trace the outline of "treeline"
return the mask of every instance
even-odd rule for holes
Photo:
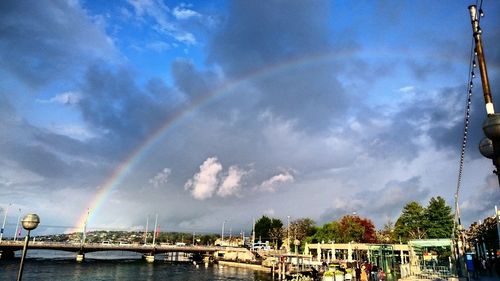
[[[357,215],[346,215],[337,220],[330,221],[318,227],[311,218],[300,218],[291,221],[285,225],[280,219],[263,216],[256,221],[255,228],[256,239],[263,241],[269,241],[278,248],[289,239],[292,246],[297,239],[300,244],[309,243],[329,243],[333,242],[340,243],[356,242],[361,243],[403,243],[413,239],[451,238],[453,226],[453,219],[452,208],[448,206],[442,197],[432,197],[425,208],[417,202],[410,202],[405,205],[396,223],[388,221],[380,231],[376,229],[371,219],[361,217]]]
[[[337,220],[333,220],[318,226],[315,221],[309,218],[300,218],[284,222],[277,218],[273,218],[265,215],[258,219],[255,224],[255,239],[263,242],[268,241],[274,246],[278,248],[289,243],[292,247],[297,240],[302,245],[306,243],[346,243],[350,242],[367,243],[405,243],[410,239],[451,238],[453,226],[454,227],[452,209],[441,197],[433,197],[425,207],[416,202],[410,202],[405,205],[395,223],[388,221],[381,230],[376,229],[371,219],[355,215],[346,215]],[[177,232],[159,232],[154,242],[174,244],[178,242],[183,242],[189,245],[193,244],[202,245],[213,245],[221,234],[197,234]],[[108,231],[94,231],[86,233],[86,242],[100,242],[106,241],[132,243],[144,243],[144,232]],[[55,241],[80,241],[81,237],[81,233],[50,235],[40,238],[40,240]],[[486,229],[487,224],[485,222],[477,233],[477,237],[484,237],[493,235],[490,228]],[[147,243],[152,243],[154,233],[150,230],[147,234]]]
[[[143,231],[104,231],[101,230],[97,231],[90,231],[86,233],[85,241],[88,243],[100,243],[104,242],[117,243],[131,243],[129,244],[137,243],[141,244],[145,243],[149,244],[153,242],[153,231],[150,231],[145,234]],[[194,245],[213,245],[220,235],[216,234],[201,234],[177,232],[156,232],[155,243],[163,243],[174,244],[182,241],[188,245],[196,244]],[[53,235],[37,236],[37,241],[68,242],[80,242],[83,237],[81,232],[75,232],[77,233],[65,234],[57,234]]]

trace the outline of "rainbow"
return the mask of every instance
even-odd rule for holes
[[[88,205],[79,217],[75,226],[74,231],[81,231],[87,220],[90,221],[98,212],[103,203],[107,201],[114,189],[119,186],[130,172],[135,167],[162,138],[169,129],[190,112],[208,103],[216,97],[221,97],[235,89],[239,86],[248,81],[260,79],[287,71],[294,68],[311,66],[321,63],[330,62],[343,59],[348,59],[354,50],[340,52],[318,53],[306,56],[294,58],[278,64],[267,66],[222,84],[214,90],[205,95],[199,97],[188,104],[178,109],[171,115],[150,135],[134,150],[130,153],[126,159],[114,169],[110,176],[98,187],[96,192]],[[384,59],[389,56],[395,58],[394,50],[386,50],[374,51],[372,49],[368,57]],[[400,57],[404,58],[408,55],[402,52]],[[452,60],[450,57],[444,60]],[[436,55],[434,54],[428,56],[431,57]]]

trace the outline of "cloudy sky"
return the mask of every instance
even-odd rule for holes
[[[310,217],[320,224],[353,212],[373,220],[379,229],[389,220],[395,221],[406,203],[414,200],[426,206],[431,197],[442,196],[451,206],[456,188],[463,130],[472,35],[468,7],[473,1],[182,1],[150,0],[96,1],[8,1],[0,1],[0,203],[2,218],[8,208],[6,236],[13,231],[19,213],[37,212],[43,221],[38,233],[61,232],[78,226],[89,208],[88,229],[144,229],[147,216],[158,214],[162,231],[219,231],[223,222],[233,233],[251,229],[252,219],[266,214],[283,220]],[[467,146],[460,198],[462,221],[467,224],[494,213],[494,205],[500,205],[500,189],[490,161],[479,155],[477,145],[482,136],[481,124],[485,117],[480,81],[477,77],[473,89],[470,133]],[[484,0],[481,24],[494,102],[500,89],[500,1]]]

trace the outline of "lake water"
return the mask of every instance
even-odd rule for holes
[[[77,263],[74,258],[74,254],[49,253],[47,251],[38,255],[35,251],[26,259],[23,274],[23,280],[62,280],[66,281],[73,280],[91,280],[95,281],[104,280],[166,280],[175,281],[198,280],[202,281],[217,280],[251,281],[255,280],[264,281],[272,280],[271,274],[246,269],[224,266],[211,265],[207,268],[202,264],[198,267],[190,263],[176,263],[164,262],[161,256],[157,256],[155,262],[151,264],[140,259],[140,255],[125,253],[103,253],[87,254],[85,262]],[[16,280],[19,267],[20,258],[10,260],[0,260],[0,280]]]

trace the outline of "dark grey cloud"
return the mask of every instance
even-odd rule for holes
[[[175,82],[175,86],[183,93],[192,100],[203,96],[210,95],[216,86],[219,79],[216,76],[213,72],[209,71],[204,71],[204,72],[197,70],[193,62],[188,60],[182,59],[176,59],[171,65],[172,74]]]
[[[268,1],[265,6],[258,3],[242,1],[230,3],[229,14],[210,44],[208,62],[220,66],[229,79],[243,80],[250,86],[246,89],[238,89],[239,93],[234,99],[243,98],[245,104],[252,107],[239,108],[241,116],[255,116],[267,110],[279,117],[296,122],[298,126],[311,132],[318,132],[328,127],[335,118],[347,111],[350,105],[346,91],[336,76],[343,70],[339,63],[317,58],[325,54],[334,57],[337,52],[354,49],[355,43],[345,47],[346,38],[331,38],[331,3],[327,1]]]
[[[15,77],[27,85],[34,87],[50,83],[61,77],[68,77],[75,78],[73,71],[79,69],[93,58],[106,57],[112,57],[115,51],[112,42],[99,27],[92,23],[92,20],[76,1],[8,1],[0,2],[0,62],[0,66],[11,75]]]
[[[313,131],[318,131],[323,130],[331,124],[335,117],[341,116],[346,113],[351,104],[345,90],[333,73],[335,66],[330,64],[319,64],[309,67],[300,67],[288,70],[283,73],[263,78],[258,84],[263,94],[259,104],[260,108],[267,109],[277,115],[297,122],[300,128],[304,128]]]
[[[346,200],[349,200],[349,204],[338,204],[326,209],[320,217],[319,221],[323,223],[339,219],[343,216],[355,212],[360,216],[372,219],[377,225],[381,226],[389,220],[395,221],[399,215],[404,206],[411,201],[424,202],[431,191],[421,186],[421,181],[419,177],[413,177],[403,181],[394,180],[387,182],[385,186],[378,190],[371,190],[358,193]]]
[[[430,144],[435,146],[439,149],[450,149],[455,152],[455,155],[459,154],[463,136],[465,109],[467,98],[467,88],[463,85],[453,87],[441,87],[436,94],[424,89],[416,89],[413,97],[399,104],[396,111],[390,114],[377,108],[367,108],[358,115],[359,120],[366,128],[377,128],[377,131],[360,135],[361,141],[369,147],[370,155],[385,158],[392,157],[398,158],[403,157],[409,161],[418,155],[422,136],[428,136],[432,140]],[[483,136],[481,126],[484,119],[484,104],[479,96],[478,89],[475,89],[472,103],[468,136],[468,150],[473,158],[479,157],[476,147]],[[389,126],[385,121],[380,126],[380,120],[390,120]]]
[[[470,196],[465,197],[463,196],[464,192],[462,191],[459,198],[461,218],[466,227],[474,221],[482,220],[487,217],[495,214],[494,206],[500,207],[500,188],[498,185],[498,177],[492,173],[484,179],[484,182],[480,183],[473,187],[474,190]],[[467,188],[465,185],[463,188]]]
[[[427,78],[434,75],[439,72],[441,73],[446,72],[453,68],[451,63],[447,62],[436,61],[430,62],[423,62],[412,60],[408,61],[408,65],[411,70],[416,78],[420,80],[427,80]]]
[[[78,105],[86,122],[105,133],[104,142],[114,143],[115,148],[121,151],[124,145],[129,148],[141,141],[166,121],[178,106],[182,106],[183,100],[182,96],[168,86],[158,78],[151,79],[144,87],[138,86],[131,72],[125,68],[114,70],[101,66],[93,65],[87,70],[81,90],[82,97]]]
[[[328,50],[330,45],[328,20],[331,8],[329,1],[267,1],[265,5],[250,1],[244,1],[230,2],[228,17],[224,23],[219,33],[215,36],[210,48],[209,61],[219,64],[232,76],[238,76],[263,67],[267,65],[276,63],[308,53],[316,53]]]
[[[55,155],[45,149],[41,146],[28,146],[14,145],[3,151],[2,155],[8,159],[16,161],[20,166],[33,172],[45,178],[60,178],[68,176],[69,168],[64,162]]]
[[[4,115],[0,122],[0,132],[2,136],[0,143],[0,155],[3,159],[2,163],[6,168],[5,180],[7,185],[18,185],[22,189],[26,187],[25,181],[32,181],[24,177],[28,170],[31,174],[29,177],[36,181],[36,185],[43,189],[48,188],[62,188],[82,184],[87,185],[95,184],[94,180],[107,171],[102,156],[102,147],[96,146],[95,142],[91,141],[87,143],[54,133],[46,129],[35,126],[22,118],[12,105],[11,100],[4,95],[0,94],[2,109],[0,115]],[[82,174],[89,174],[83,178]]]

